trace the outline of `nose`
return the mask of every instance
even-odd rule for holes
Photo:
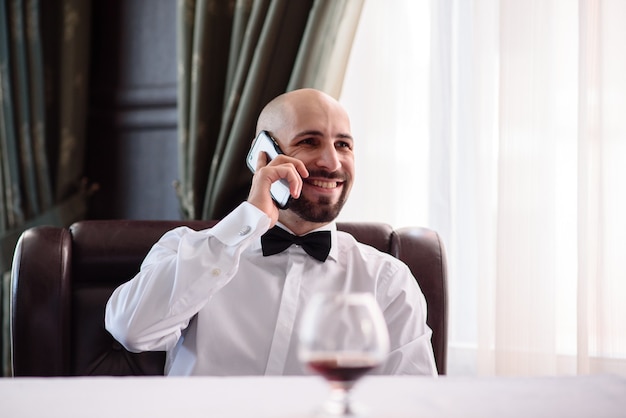
[[[341,167],[341,163],[337,149],[332,145],[328,145],[318,150],[320,151],[315,162],[316,166],[329,172],[333,172],[339,170]]]

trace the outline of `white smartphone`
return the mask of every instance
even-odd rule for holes
[[[253,174],[255,173],[259,155],[262,150],[267,154],[269,159],[272,160],[277,156],[283,153],[278,144],[269,134],[267,131],[261,131],[255,139],[247,156],[246,161],[247,165]],[[286,179],[280,179],[272,184],[270,190],[272,198],[279,208],[286,209],[289,202],[290,195],[289,184]]]

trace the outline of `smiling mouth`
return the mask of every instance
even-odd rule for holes
[[[330,189],[337,188],[340,184],[341,186],[342,182],[332,181],[313,180],[306,182],[313,186],[325,189]]]

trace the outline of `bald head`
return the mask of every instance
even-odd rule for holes
[[[349,118],[346,111],[336,99],[318,90],[307,88],[285,93],[277,97],[265,106],[257,120],[257,134],[263,130],[268,131],[278,144],[287,157],[300,160],[306,168],[306,175],[302,179],[302,188],[299,198],[290,199],[289,209],[279,211],[279,220],[295,233],[301,235],[335,219],[346,201],[352,186],[354,175],[354,140],[351,133]],[[289,169],[289,164],[283,163],[282,169]]]
[[[295,126],[301,125],[303,121],[313,115],[321,116],[330,121],[337,121],[345,126],[349,133],[349,119],[346,111],[336,99],[329,95],[319,90],[309,88],[305,88],[285,93],[275,98],[266,105],[261,112],[258,119],[256,129],[257,134],[263,129],[280,138],[285,129],[290,129]]]

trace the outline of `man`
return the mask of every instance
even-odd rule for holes
[[[303,89],[283,94],[272,101],[262,110],[257,123],[257,133],[265,129],[276,140],[284,153],[268,163],[264,153],[260,155],[248,199],[211,229],[196,232],[184,227],[169,231],[152,247],[136,277],[116,289],[106,307],[106,329],[130,351],[166,350],[166,375],[282,375],[306,373],[297,356],[297,326],[304,306],[314,292],[325,290],[370,292],[375,295],[385,317],[390,332],[390,356],[378,372],[386,374],[416,374],[437,375],[430,341],[431,331],[425,323],[426,307],[424,297],[406,265],[389,255],[358,243],[348,234],[337,231],[334,221],[348,197],[354,177],[354,145],[348,115],[335,99],[317,90]],[[298,237],[316,231],[330,231],[331,250],[319,260],[304,252],[305,245],[293,245],[272,256],[261,244],[262,236],[277,224]],[[288,180],[292,198],[287,209],[279,210],[270,195],[270,184],[280,179]]]

